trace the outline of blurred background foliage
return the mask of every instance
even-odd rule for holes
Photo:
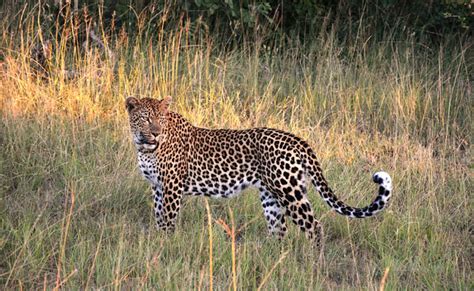
[[[189,23],[189,28],[198,33],[203,31],[224,41],[240,42],[264,36],[274,40],[276,36],[296,37],[305,42],[310,41],[322,32],[332,30],[336,31],[338,39],[350,45],[358,38],[377,40],[383,40],[387,32],[418,37],[429,42],[439,42],[445,36],[471,36],[474,16],[471,0],[315,0],[186,0],[182,1],[172,0],[90,0],[82,1],[76,0],[30,1],[5,0],[2,6],[3,17],[16,15],[40,8],[42,17],[40,22],[44,30],[53,33],[58,28],[56,22],[65,23],[70,10],[78,17],[94,22],[104,23],[106,31],[124,29],[131,35],[138,27],[150,30],[161,28],[172,29],[184,21]],[[139,19],[147,19],[147,23],[141,23]]]

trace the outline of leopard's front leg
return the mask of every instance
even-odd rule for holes
[[[156,227],[159,229],[166,230],[166,222],[164,218],[163,211],[163,190],[161,185],[153,185],[152,188],[153,192],[154,208],[154,212],[156,223]]]
[[[173,187],[170,185],[153,185],[154,212],[156,221],[156,225],[159,230],[163,230],[166,232],[173,232],[175,227],[177,216],[181,207],[181,203],[183,194],[182,187]]]

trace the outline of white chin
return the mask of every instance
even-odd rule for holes
[[[156,149],[157,145],[158,144],[143,144],[142,147],[147,150],[152,150]]]

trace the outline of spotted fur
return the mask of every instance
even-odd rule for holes
[[[171,99],[167,98],[162,100],[128,97],[126,102],[133,139],[138,153],[139,168],[146,179],[151,183],[154,195],[154,211],[158,228],[168,231],[174,229],[177,216],[180,209],[183,195],[199,195],[228,198],[236,195],[248,187],[256,187],[260,193],[260,198],[270,234],[283,237],[287,231],[286,218],[292,220],[306,235],[318,243],[321,237],[321,227],[314,214],[307,196],[307,181],[311,182],[328,205],[338,213],[349,217],[360,218],[370,217],[385,208],[390,198],[392,190],[391,178],[386,172],[375,173],[372,180],[379,185],[378,195],[369,206],[358,208],[348,206],[336,197],[323,176],[322,170],[315,154],[308,143],[290,133],[270,128],[256,128],[244,130],[210,129],[195,127],[178,114],[167,110]]]

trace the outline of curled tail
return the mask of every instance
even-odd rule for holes
[[[342,215],[354,218],[364,218],[369,217],[383,210],[387,205],[392,193],[392,181],[390,175],[387,173],[382,171],[378,172],[373,175],[373,181],[379,185],[378,194],[372,203],[368,206],[361,208],[350,207],[340,200],[336,196],[328,185],[324,177],[321,169],[313,151],[307,145],[306,150],[307,158],[305,162],[307,170],[307,174],[310,178],[312,183],[316,188],[322,198],[333,210]]]
[[[317,174],[311,177],[313,185],[314,185],[322,198],[329,206],[339,214],[353,218],[364,218],[372,216],[385,208],[391,196],[392,190],[392,183],[390,175],[385,172],[381,171],[373,174],[373,181],[379,185],[378,194],[371,204],[362,208],[357,208],[349,206],[340,200],[336,196],[328,185],[324,177],[320,171],[318,176]]]

